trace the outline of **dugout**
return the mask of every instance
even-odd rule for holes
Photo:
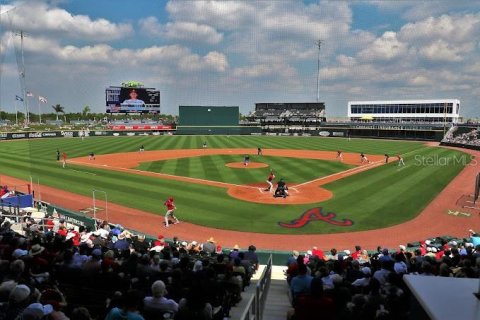
[[[238,106],[179,106],[179,116],[176,134],[185,135],[248,135],[261,132],[261,128],[256,126],[243,126],[239,125],[239,117],[240,115]]]

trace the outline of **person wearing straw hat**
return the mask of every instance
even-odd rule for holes
[[[165,227],[169,228],[169,219],[170,217],[174,219],[174,224],[175,224],[179,223],[179,220],[175,217],[174,212],[176,208],[176,207],[174,203],[174,199],[175,198],[171,197],[163,204],[167,207],[167,211],[165,214]]]
[[[216,243],[213,237],[210,237],[207,241],[203,243],[202,247],[204,252],[211,254],[215,253],[216,249]]]

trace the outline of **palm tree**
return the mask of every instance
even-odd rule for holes
[[[59,113],[65,113],[64,111],[64,107],[59,104],[55,104],[57,105],[52,106],[52,107],[54,110],[56,114],[56,121],[59,121],[58,116]]]
[[[83,109],[82,112],[83,117],[86,117],[87,114],[90,113],[91,109],[87,104]]]

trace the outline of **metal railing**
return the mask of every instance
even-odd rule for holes
[[[249,300],[245,309],[240,318],[240,320],[263,320],[263,312],[271,281],[272,265],[272,255],[270,255],[267,263],[258,281],[256,286],[255,293]]]

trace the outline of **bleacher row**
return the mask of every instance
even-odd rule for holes
[[[441,142],[470,146],[480,146],[480,140],[478,136],[478,129],[474,128],[462,127],[455,126],[450,128]]]
[[[117,225],[111,225],[105,222],[99,223],[96,231],[74,226],[54,216],[46,216],[43,220],[22,211],[17,217],[3,211],[0,221],[0,319],[223,319],[229,316],[232,307],[242,299],[242,293],[258,266],[258,257],[253,244],[245,252],[236,247],[231,250],[224,250],[211,238],[202,243],[174,239],[168,242],[160,235],[150,243],[142,234],[134,234]],[[288,314],[289,319],[307,319],[321,311],[322,319],[410,319],[418,311],[402,278],[405,273],[426,276],[476,278],[480,277],[480,235],[471,230],[465,239],[442,237],[424,240],[391,250],[379,247],[371,253],[357,246],[353,251],[332,249],[327,252],[315,247],[302,253],[294,250],[288,261],[279,263],[288,266],[286,275],[292,307]]]
[[[238,247],[225,252],[210,238],[202,244],[195,241],[187,242],[178,239],[168,242],[161,236],[150,242],[141,234],[134,234],[117,225],[111,225],[105,222],[100,223],[96,231],[68,224],[62,219],[48,215],[43,219],[33,218],[30,213],[21,212],[13,217],[11,212],[2,212],[0,223],[0,319],[197,319],[223,319],[229,316],[230,309],[242,299],[242,293],[258,266],[258,258],[253,245],[243,252]]]

